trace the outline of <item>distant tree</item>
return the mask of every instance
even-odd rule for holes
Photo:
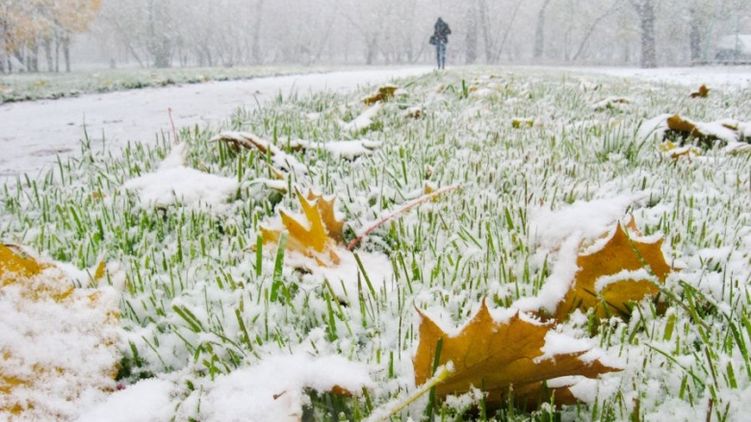
[[[44,48],[49,70],[60,70],[57,61],[53,64],[53,46],[56,51],[63,50],[66,71],[71,71],[70,54],[70,47],[73,34],[87,31],[90,24],[96,16],[101,6],[100,0],[5,0],[0,7],[0,46],[5,55],[8,69],[12,69],[10,58],[14,58],[28,71],[39,71],[39,49],[41,44]]]
[[[543,0],[543,3],[538,12],[536,23],[536,28],[535,32],[534,45],[533,56],[536,60],[542,58],[544,50],[545,22],[545,14],[547,9],[550,4],[551,0]]]
[[[657,56],[656,39],[655,22],[656,18],[655,13],[655,0],[630,0],[637,14],[640,23],[641,45],[641,66],[645,68],[653,68],[657,66]]]

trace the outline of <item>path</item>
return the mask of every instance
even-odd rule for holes
[[[153,140],[158,132],[169,129],[168,108],[172,108],[175,124],[179,127],[216,123],[226,119],[239,107],[255,108],[278,95],[303,94],[325,91],[346,92],[363,85],[383,83],[395,78],[413,76],[429,72],[431,68],[392,68],[299,75],[178,86],[89,95],[66,99],[0,104],[0,181],[25,173],[35,176],[55,162],[58,154],[65,157],[78,152],[84,124],[91,139],[101,139],[104,132],[109,148],[123,146],[129,141],[146,142]]]

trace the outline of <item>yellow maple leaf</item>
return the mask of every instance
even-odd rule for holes
[[[437,364],[442,365],[452,362],[454,370],[435,387],[436,398],[442,399],[449,395],[461,394],[470,391],[471,387],[479,388],[487,393],[486,402],[492,406],[502,405],[508,397],[511,389],[518,403],[527,404],[541,395],[545,388],[545,382],[556,378],[575,375],[593,378],[601,374],[621,370],[603,363],[599,358],[581,359],[590,349],[569,353],[552,353],[548,355],[544,350],[547,335],[552,334],[553,323],[541,323],[524,314],[517,313],[505,322],[495,321],[484,301],[481,308],[456,336],[450,336],[428,317],[420,313],[419,344],[413,360],[416,385],[421,385],[431,378],[436,359],[437,344],[441,344]],[[560,389],[561,399],[564,403],[570,401],[565,389]],[[539,397],[545,402],[548,397]]]
[[[345,222],[341,220],[337,219],[335,209],[336,198],[334,195],[327,198],[324,195],[315,193],[311,188],[306,195],[307,201],[314,201],[322,218],[323,223],[327,230],[329,236],[338,242],[343,241],[343,233]]]
[[[0,245],[0,301],[10,300],[13,311],[25,316],[37,301],[72,314],[82,312],[82,306],[91,308],[83,312],[101,317],[100,332],[85,332],[89,336],[99,336],[99,342],[93,346],[100,353],[105,349],[113,350],[112,356],[116,356],[116,340],[110,333],[104,335],[105,329],[118,323],[119,311],[115,305],[102,303],[101,291],[93,289],[81,289],[78,293],[72,281],[67,279],[64,273],[51,264],[41,262],[18,249]],[[71,387],[63,392],[63,396],[47,397],[53,401],[65,401],[74,399],[83,392],[83,388],[106,388],[107,380],[111,383],[117,372],[117,360],[113,359],[109,372],[103,375],[98,385],[84,385],[75,378],[77,374],[68,369],[35,361],[34,357],[27,359],[23,350],[14,349],[14,345],[0,345],[0,417],[11,415],[24,419],[35,419],[34,410],[41,403],[35,402],[44,396],[40,392],[37,397],[27,397],[28,393],[14,394],[17,389],[30,389],[38,392],[52,382]],[[63,341],[80,341],[76,333],[55,333]],[[58,330],[54,321],[50,321],[48,330],[52,332]],[[101,264],[95,272],[97,276],[102,275],[104,270]],[[88,356],[70,356],[71,360],[83,360]],[[46,334],[37,327],[34,335],[38,336]],[[14,293],[6,290],[12,288],[18,292]]]
[[[54,283],[42,282],[38,282],[35,278],[53,266],[40,262],[20,251],[16,251],[5,245],[0,245],[0,288],[12,284],[22,284],[24,297],[36,300],[42,298],[49,297],[58,302],[62,301],[71,295],[74,290],[74,284],[66,280],[58,280]]]
[[[289,234],[286,246],[286,250],[300,253],[315,260],[320,266],[338,265],[340,260],[336,250],[336,242],[329,234],[329,230],[320,210],[320,199],[311,201],[306,198],[301,192],[297,191],[296,195],[303,211],[303,217],[305,221],[301,221],[285,211],[280,211],[282,227],[261,227],[261,233],[264,243],[278,243],[282,232],[286,230]],[[333,199],[330,203],[331,207],[330,211],[333,217]],[[324,210],[329,205],[323,204]],[[330,224],[336,222],[335,218]]]
[[[39,263],[32,258],[16,252],[6,245],[0,245],[0,285],[4,286],[11,283],[15,283],[19,278],[26,278],[34,276],[40,273],[44,270],[45,266]]]
[[[631,238],[619,223],[603,247],[591,253],[577,256],[577,264],[579,269],[575,275],[570,289],[555,311],[555,318],[562,321],[575,309],[587,310],[594,309],[598,318],[616,314],[628,315],[627,303],[659,294],[659,287],[652,280],[640,276],[637,270],[646,269],[657,278],[660,283],[664,281],[671,269],[667,263],[661,249],[663,239],[652,242],[643,242]],[[606,285],[598,291],[596,287],[597,280],[605,276],[614,276],[621,273],[626,275],[622,278]]]

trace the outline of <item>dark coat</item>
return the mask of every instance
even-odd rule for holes
[[[448,24],[440,18],[439,18],[434,26],[434,36],[437,41],[444,43],[448,43],[448,37],[451,33],[451,30]]]

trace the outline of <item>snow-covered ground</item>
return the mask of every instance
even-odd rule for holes
[[[568,67],[556,68],[562,71],[569,71],[573,73],[599,74],[621,78],[635,78],[650,82],[675,84],[691,86],[705,84],[716,87],[746,87],[751,86],[751,66],[704,66],[702,67],[669,67],[650,69],[615,67]]]
[[[547,365],[556,353],[577,353],[594,345],[621,370],[577,383],[569,392],[582,403],[556,410],[546,404],[530,414],[506,405],[498,419],[623,420],[746,420],[751,411],[751,373],[748,332],[751,226],[748,157],[697,143],[695,152],[675,153],[675,144],[640,131],[669,125],[673,113],[684,115],[692,133],[718,128],[701,122],[725,122],[724,130],[744,134],[751,115],[751,91],[717,85],[707,98],[691,99],[692,86],[645,82],[632,74],[621,78],[549,68],[536,70],[463,68],[398,82],[399,95],[375,107],[361,103],[366,89],[339,96],[319,95],[266,105],[217,130],[233,130],[207,143],[216,130],[186,134],[181,145],[165,143],[125,149],[121,158],[84,151],[82,160],[63,163],[47,179],[0,193],[0,239],[39,252],[41,262],[84,269],[67,278],[83,288],[96,282],[121,294],[117,353],[87,354],[74,329],[42,354],[35,349],[58,337],[37,341],[26,333],[53,333],[74,323],[46,324],[59,315],[34,302],[16,307],[24,282],[6,289],[6,318],[0,318],[0,345],[10,344],[12,360],[0,358],[0,381],[11,385],[5,404],[29,403],[27,418],[85,420],[282,420],[377,417],[420,418],[431,406],[418,367],[421,345],[433,343],[431,331],[423,338],[423,321],[433,320],[441,332],[456,333],[483,307],[496,323],[506,323],[516,311],[555,313],[578,290],[580,261],[601,253],[615,239],[626,247],[613,258],[615,270],[588,278],[601,306],[563,314],[539,353],[515,360]],[[642,301],[601,321],[597,309],[609,310],[614,284],[639,279],[660,290],[660,302]],[[459,419],[484,396],[471,392],[437,407],[442,419]],[[71,368],[50,388],[38,388],[36,368]],[[96,371],[98,383],[71,390],[92,376],[92,361],[109,370],[120,356],[123,370],[114,380],[111,372]],[[374,224],[413,204],[417,197],[426,202],[373,231]],[[359,156],[340,154],[368,144],[378,148]],[[233,151],[231,140],[247,142],[253,151]],[[346,240],[370,232],[366,240],[347,249]],[[432,199],[423,195],[461,185]],[[548,378],[550,388],[572,380]],[[34,269],[23,254],[17,267]],[[643,271],[620,259],[629,254]],[[505,394],[507,382],[493,394]]]
[[[348,71],[276,77],[137,90],[93,95],[50,101],[15,103],[0,105],[0,176],[0,180],[26,173],[33,175],[55,162],[58,154],[64,157],[79,151],[78,145],[84,134],[84,126],[91,140],[101,140],[103,132],[110,147],[123,145],[130,141],[141,142],[153,140],[160,130],[170,130],[168,108],[172,108],[174,123],[178,127],[216,123],[229,117],[239,107],[256,108],[280,94],[286,97],[293,93],[302,94],[324,91],[345,92],[363,85],[382,83],[394,78],[413,76],[429,72],[427,67]]]

